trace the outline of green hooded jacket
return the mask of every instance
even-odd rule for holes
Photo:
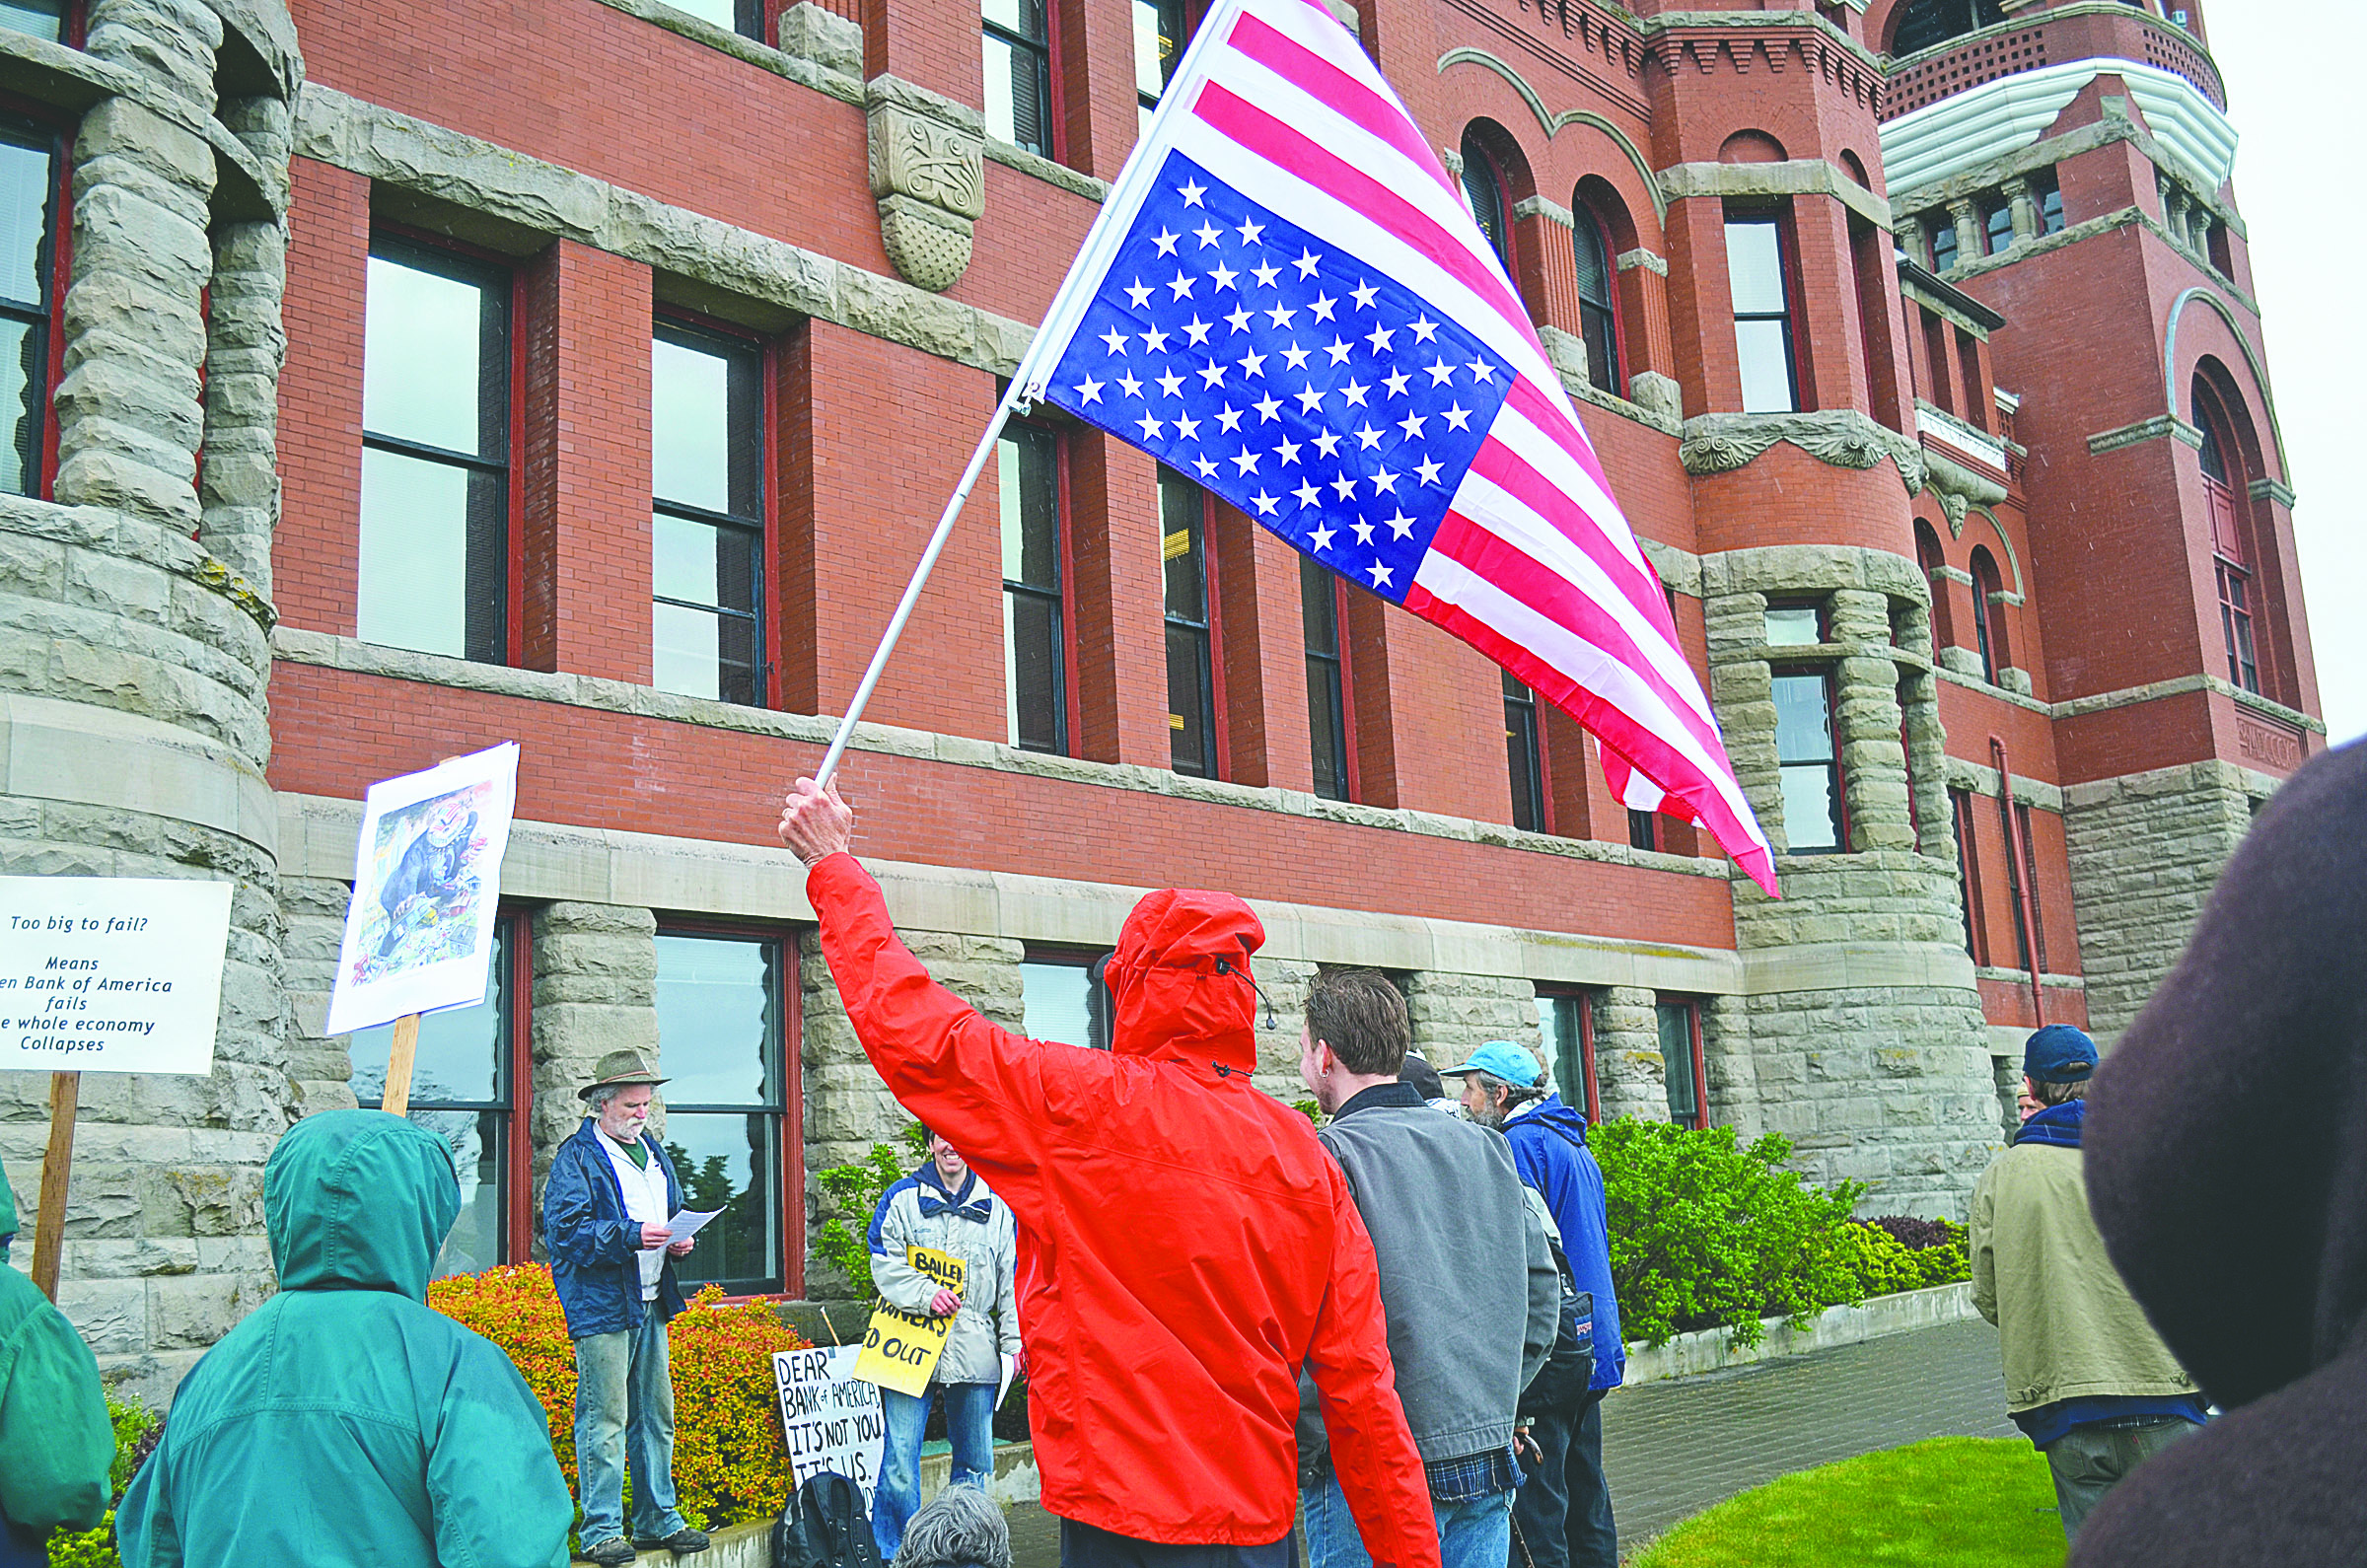
[[[94,1356],[74,1328],[25,1275],[0,1262],[0,1514],[19,1542],[43,1540],[57,1527],[86,1532],[100,1525],[110,1496],[109,1471],[116,1448]],[[0,1177],[0,1247],[19,1229],[12,1191]],[[0,1542],[0,1560],[8,1556],[7,1544]]]
[[[161,1444],[130,1484],[117,1514],[117,1535],[125,1568],[267,1568],[271,1565],[489,1568],[565,1568],[573,1506],[552,1452],[544,1413],[514,1367],[494,1344],[423,1305],[435,1257],[460,1209],[450,1150],[428,1131],[378,1110],[336,1110],[300,1121],[274,1149],[264,1176],[265,1223],[282,1291],[219,1341],[180,1383]]]

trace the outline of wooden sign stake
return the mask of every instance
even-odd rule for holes
[[[65,1217],[79,1092],[79,1072],[53,1072],[50,1100],[50,1126],[39,1190],[33,1263],[33,1280],[54,1304],[62,1254],[62,1231]]]
[[[394,1024],[390,1057],[381,1108],[397,1116],[406,1116],[415,1057],[420,1015],[413,1013],[399,1016]]]

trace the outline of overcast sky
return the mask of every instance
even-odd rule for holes
[[[2359,414],[2367,377],[2367,297],[2360,280],[2362,245],[2367,239],[2354,148],[2362,91],[2356,64],[2367,57],[2367,0],[2205,0],[2211,47],[2226,80],[2231,118],[2241,136],[2234,177],[2237,199],[2247,221],[2275,397],[2297,501],[2294,518],[2324,714],[2335,743],[2367,734],[2367,529],[2362,529],[2361,480],[2343,463],[2367,463],[2367,430]]]

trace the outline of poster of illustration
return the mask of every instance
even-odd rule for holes
[[[331,1035],[371,1027],[408,1014],[478,1003],[484,995],[499,891],[499,874],[514,812],[519,748],[506,743],[426,770],[373,784],[367,793],[356,857],[354,884],[325,1026]]]

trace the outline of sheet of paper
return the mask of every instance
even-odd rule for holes
[[[702,1213],[686,1210],[676,1214],[669,1223],[670,1245],[677,1245],[692,1237],[723,1210]]]
[[[1001,1377],[995,1406],[999,1411],[1008,1392],[1014,1378],[1017,1362],[1016,1357],[1007,1352],[1001,1355]]]

